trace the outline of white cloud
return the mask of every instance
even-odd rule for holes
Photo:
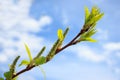
[[[28,55],[26,55],[23,43],[26,42],[30,46],[31,52],[35,53],[37,51],[43,46],[43,42],[44,40],[43,38],[39,36],[39,37],[34,34],[30,34],[29,32],[33,32],[35,33],[41,30],[42,28],[43,27],[52,23],[52,20],[50,16],[43,16],[38,19],[40,20],[37,20],[30,16],[29,14],[32,3],[32,0],[17,0],[16,4],[14,0],[0,0],[0,42],[2,50],[1,49],[0,56],[0,62],[4,63],[5,62],[10,58],[10,59],[16,55],[18,55],[19,54],[24,56],[21,56],[25,58]]]
[[[99,28],[98,30],[97,28],[97,36],[96,34],[95,39],[100,40],[98,41],[104,40],[104,41],[109,39],[108,34],[109,34],[107,30],[104,30]]]
[[[80,61],[80,64],[78,60],[78,62],[74,61],[70,61],[68,57],[66,60],[68,60],[64,63],[60,64],[59,63],[53,64],[53,63],[46,65],[46,68],[44,68],[47,74],[48,80],[49,78],[49,77],[56,80],[80,80],[78,79],[87,80],[118,80],[114,78],[117,76],[112,76],[112,74],[110,70],[106,67],[104,66],[105,67],[98,65],[100,66],[96,65],[92,65],[85,63],[81,63]],[[38,71],[34,71],[37,72],[38,74]],[[56,74],[57,73],[59,74]]]
[[[104,49],[105,54],[104,52],[105,56],[106,54],[106,60],[105,61],[108,65],[115,73],[120,74],[120,68],[118,64],[119,64],[120,52],[120,42],[109,42],[105,44],[102,46]]]
[[[120,52],[120,42],[111,42],[107,43],[107,44],[103,46],[106,50],[111,51],[115,51],[119,50]]]
[[[77,53],[79,57],[85,59],[89,61],[98,62],[100,62],[104,60],[105,58],[103,55],[99,54],[93,50],[91,50],[93,49],[88,46],[86,46],[80,45],[82,46],[78,46],[76,47],[71,49],[73,52],[74,50],[76,54]]]
[[[29,9],[32,2],[32,0],[27,1],[29,0],[19,0],[16,5],[14,2],[14,0],[8,0],[10,1],[6,0],[2,1],[4,0],[0,1],[0,5],[1,3],[0,8],[0,15],[1,19],[0,17],[0,23],[4,28],[2,29],[8,29],[12,27],[17,23],[22,20],[24,19],[22,18],[27,18],[29,13]]]
[[[116,57],[117,55],[120,59],[120,51],[118,52],[116,52]]]
[[[44,26],[51,23],[51,18],[49,16],[45,16],[41,17],[38,21],[33,18],[32,19],[29,15],[30,8],[32,3],[32,0],[19,0],[15,5],[14,0],[10,1],[6,0],[2,1],[1,0],[0,13],[0,18],[1,16],[0,20],[0,24],[2,28],[0,29],[6,30],[15,29],[15,27],[18,31],[18,29],[24,31],[22,30],[29,31],[33,31],[35,32],[40,30],[40,27]]]
[[[32,18],[28,18],[21,21],[20,21],[19,25],[23,26],[24,28],[21,30],[27,31],[31,31],[36,32],[40,31],[41,28],[46,25],[51,23],[51,18],[48,16],[42,16],[39,20],[39,21],[36,20]]]
[[[119,74],[120,74],[120,68],[115,68],[115,72]]]
[[[4,54],[0,54],[0,62],[6,62],[7,60],[7,58]]]
[[[90,62],[93,62],[98,63],[102,62],[106,63],[109,67],[110,68],[115,72],[118,73],[120,69],[118,63],[119,65],[120,50],[120,42],[107,42],[109,43],[105,43],[101,45],[100,49],[96,49],[95,47],[90,48],[92,47],[85,45],[87,46],[83,45],[80,46],[79,44],[78,46],[69,48],[68,52],[69,51],[73,51],[72,52],[77,54],[78,57],[82,60],[86,60]]]

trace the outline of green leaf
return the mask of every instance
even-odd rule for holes
[[[90,38],[85,38],[84,41],[95,42],[97,42],[97,40]]]
[[[46,55],[47,60],[51,60],[54,56],[56,51],[60,45],[61,43],[62,42],[58,39],[53,45],[50,51],[47,56]]]
[[[4,80],[4,78],[0,78],[0,80]]]
[[[12,80],[12,72],[9,71],[4,73],[4,78],[5,76],[6,80]]]
[[[46,74],[44,70],[40,65],[39,67],[44,76],[44,80],[46,80]]]
[[[94,8],[93,6],[90,14],[89,17],[88,16],[86,23],[85,21],[86,25],[91,25],[92,27],[92,24],[96,24],[97,21],[101,19],[104,14],[105,13],[101,13],[99,9],[99,7],[98,9],[95,5]]]
[[[69,30],[69,28],[66,28],[63,34],[63,36],[64,36],[62,41],[60,41],[60,42],[57,49],[60,49],[66,36]],[[59,40],[59,39],[58,38],[58,40]]]
[[[90,29],[89,31],[81,35],[82,36],[86,38],[93,36],[97,31],[95,30],[97,29]]]
[[[64,38],[62,29],[58,29],[57,35],[59,40],[62,41],[63,39]]]
[[[20,57],[21,56],[17,56],[14,60],[12,64],[10,66],[10,71],[12,74],[13,75],[14,74],[16,65]]]
[[[95,6],[93,8],[92,6],[91,15],[94,16],[95,16],[100,13],[100,9]]]
[[[90,12],[88,8],[89,7],[85,7],[85,22],[86,22],[90,14]]]
[[[22,60],[22,62],[18,65],[20,66],[25,65],[26,67],[29,63],[30,65],[30,62],[26,60]]]
[[[104,13],[101,13],[99,7],[98,9],[95,5],[93,8],[92,6],[92,9],[90,13],[89,12],[88,8],[86,6],[85,12],[85,16],[86,16],[87,20],[85,20],[85,23],[82,30],[83,30],[82,34],[78,41],[80,41],[82,36],[82,40],[87,38],[89,39],[89,37],[90,37],[96,33],[96,27],[95,26],[98,20],[99,20],[103,17]],[[92,40],[90,39],[93,43],[95,40]],[[89,14],[89,16],[86,15],[87,14]]]
[[[60,38],[58,37],[58,40],[53,45],[50,51],[46,57],[48,61],[50,60],[54,57],[55,54],[57,49],[59,48],[61,48],[62,43],[64,39],[66,36],[69,30],[69,28],[68,28],[64,31],[64,34],[62,34],[62,30],[58,30],[58,34],[61,34],[63,38],[63,39],[61,38],[61,40],[60,40]],[[58,35],[59,36],[59,35]],[[62,41],[61,41],[62,40]]]
[[[40,57],[44,51],[45,51],[46,47],[43,47],[40,51],[35,58],[35,59]]]
[[[69,30],[69,27],[67,27],[63,34],[64,38],[65,38]]]
[[[28,56],[30,60],[31,62],[32,60],[32,56],[29,48],[26,43],[25,45],[24,43]]]
[[[99,14],[95,16],[93,21],[97,22],[99,20],[103,17],[104,13],[100,13],[102,14]]]
[[[37,66],[45,63],[46,61],[46,57],[42,56],[36,59],[35,60],[35,65]]]
[[[103,17],[104,13],[100,13],[96,15],[97,16],[92,17],[90,21],[89,20],[88,24],[93,24],[97,23],[97,21],[101,19]]]

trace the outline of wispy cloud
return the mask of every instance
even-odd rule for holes
[[[80,58],[81,60],[81,58],[84,59],[88,60],[89,61],[95,62],[99,62],[103,61],[105,57],[101,54],[96,53],[94,49],[95,48],[91,48],[88,46],[80,45],[82,46],[78,46],[76,47],[71,49],[74,53],[78,53],[77,54]]]
[[[102,80],[100,79],[105,80],[118,80],[114,77],[116,76],[112,76],[111,71],[108,69],[110,68],[108,68],[104,66],[105,67],[95,64],[90,64],[92,65],[85,63],[84,63],[73,61],[65,61],[65,63],[62,63],[62,65],[58,63],[56,64],[52,64],[54,63],[49,64],[49,66],[46,66],[45,70],[47,74],[48,80],[49,78],[49,77],[54,79],[52,80],[67,80],[65,79],[70,80],[80,80],[78,79],[87,80]],[[67,58],[68,60],[70,59],[68,58]]]
[[[46,15],[39,18],[39,20],[37,20],[30,16],[29,14],[32,4],[32,0],[19,0],[15,2],[14,0],[2,0],[4,1],[0,1],[0,45],[1,43],[0,52],[0,63],[2,63],[8,61],[8,59],[14,56],[19,54],[24,55],[25,55],[24,45],[23,44],[24,42],[28,43],[33,52],[37,51],[43,46],[42,43],[44,39],[45,38],[39,37],[34,34],[30,34],[30,32],[38,33],[36,32],[41,31],[42,27],[43,27],[52,23],[52,19],[51,17]],[[24,57],[26,56],[22,56]]]
[[[103,46],[106,50],[111,51],[120,51],[120,42],[111,42],[107,43],[107,44]]]
[[[109,35],[108,37],[109,33],[109,31],[108,30],[104,30],[99,28],[97,30],[97,34],[95,35],[95,39],[99,40],[99,42],[101,42],[109,39]]]
[[[79,58],[88,62],[101,63],[102,62],[107,63],[105,64],[109,66],[109,68],[110,68],[115,72],[119,74],[120,74],[119,71],[120,71],[119,62],[120,64],[119,59],[120,61],[119,57],[120,59],[119,53],[120,55],[120,44],[119,46],[120,43],[118,42],[110,42],[102,44],[100,50],[94,47],[91,48],[91,47],[87,45],[83,45],[83,43],[80,47],[80,45],[75,47],[69,48],[68,52],[69,51],[73,51],[71,52],[76,53]]]
[[[43,46],[44,42],[46,43],[43,37],[34,35],[38,32],[42,30],[43,27],[52,23],[52,19],[51,17],[47,15],[39,17],[38,20],[35,19],[29,15],[33,0],[0,0],[0,64],[7,64],[7,60],[11,62],[11,58],[12,58],[16,55],[20,54],[25,59],[27,55],[25,51],[23,43],[25,42],[29,45],[33,55]],[[69,57],[70,59],[66,58],[66,56],[62,55],[63,57],[62,58],[59,56],[60,61],[59,62],[59,60],[50,64],[49,63],[44,66],[44,68],[47,74],[47,78],[51,78],[57,80],[80,80],[78,79],[85,80],[120,80],[116,78],[120,77],[115,75],[114,72],[118,74],[120,74],[120,69],[119,65],[120,57],[120,42],[110,42],[104,43],[104,44],[100,42],[99,46],[89,45],[80,44],[67,49],[67,51],[69,51],[73,53],[76,53],[76,55],[78,59],[79,59],[84,62],[82,63],[75,62],[69,61],[76,57]],[[82,4],[84,1],[81,2],[73,0],[71,1],[67,0],[65,1],[63,0],[57,3],[55,2],[54,4],[61,7],[62,8],[67,12],[59,13],[63,15],[62,16],[63,22],[61,23],[65,25],[70,23],[72,24],[76,23],[80,24],[78,18],[79,18],[81,14],[82,13],[77,11],[84,7],[82,6],[87,4],[88,6],[92,5],[89,2],[84,4]],[[115,24],[113,23],[108,24],[111,26],[114,25],[115,27],[116,22],[114,18],[118,18],[119,13],[116,13],[115,10],[114,6],[109,5],[102,5],[106,10],[105,16],[107,14],[108,16],[105,21],[107,22],[101,24],[107,25],[105,23],[110,21],[113,22],[115,21]],[[98,33],[96,34],[95,39],[102,41],[107,41],[109,37],[109,33],[113,33],[112,31],[108,32],[108,31],[104,29],[98,29]],[[34,70],[27,74],[24,74],[20,76],[19,80],[24,80],[24,78],[26,79],[35,80],[36,76],[40,76],[39,80],[40,79],[43,78],[43,74],[39,74],[38,70]],[[53,3],[48,4],[46,2],[45,7],[43,10],[45,10],[51,14],[51,15],[55,13],[55,10],[47,11],[46,9],[48,8],[50,10],[48,5],[52,5]],[[94,0],[89,0],[90,2],[94,4],[102,4],[107,1],[103,0],[96,1]],[[1,68],[3,72],[6,71],[6,67],[3,65]],[[48,44],[47,45],[47,49],[49,45],[50,47],[52,42]],[[62,12],[59,8],[57,12]],[[102,62],[108,65],[100,64],[98,63],[103,63]],[[111,67],[114,71],[113,72],[109,70],[111,70]],[[111,16],[113,13],[118,15],[115,15]],[[41,3],[43,8],[44,3]],[[36,73],[35,76],[33,76],[33,73]],[[35,33],[35,34],[30,34],[32,33],[30,32]],[[69,3],[66,5],[67,1]],[[115,17],[111,19],[110,20],[111,17]],[[117,23],[116,27],[119,24]],[[65,63],[64,60],[65,60],[67,61]],[[56,15],[55,18],[57,18]],[[61,61],[63,61],[64,62],[60,62]],[[79,6],[80,8],[77,7]],[[83,19],[82,17],[81,20]]]
[[[7,60],[7,56],[3,54],[0,54],[0,62],[6,62]]]

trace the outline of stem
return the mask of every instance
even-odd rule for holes
[[[81,30],[71,41],[60,49],[56,51],[56,55],[57,54],[61,51],[65,49],[70,46],[74,45],[75,44],[79,42],[76,40],[81,34],[82,34],[88,30],[85,30],[81,29]]]
[[[77,44],[77,43],[81,41],[79,39],[82,34],[92,29],[95,29],[95,25],[98,20],[102,17],[103,13],[101,14],[99,10],[100,9],[98,9],[95,7],[93,7],[90,14],[89,13],[89,18],[86,23],[86,20],[85,23],[83,26],[83,27],[79,33],[68,43],[64,46],[60,48],[57,48],[60,46],[56,47],[55,48],[54,50],[53,50],[55,54],[52,55],[52,57],[60,52],[70,46]],[[37,66],[33,64],[31,64],[29,65],[24,69],[23,69],[15,74],[12,75],[12,79],[23,73],[28,71]],[[48,55],[46,58],[46,63],[50,61],[51,59],[50,60]],[[64,35],[66,36],[68,30],[67,28]],[[13,67],[12,69],[14,72],[14,65],[17,63],[13,63]],[[29,50],[26,45],[25,45],[28,52],[29,53],[30,53]],[[96,18],[96,15],[101,15],[101,16]],[[37,56],[39,57],[42,53],[42,52]],[[30,59],[31,61],[31,55],[29,55]],[[88,11],[84,12],[87,13],[87,12]],[[95,13],[94,11],[95,9]],[[52,47],[54,48],[54,46]]]
[[[57,54],[68,47],[77,43],[79,42],[76,40],[81,34],[85,32],[84,30],[81,30],[70,42],[61,48],[57,50],[56,51],[55,56]],[[14,75],[13,76],[12,78],[14,78],[21,74],[30,70],[36,66],[34,65],[30,66],[28,66],[24,69],[20,71]],[[50,61],[48,60],[50,59],[46,59],[46,62]]]
[[[82,33],[81,32],[79,33],[67,44],[60,49],[56,51],[56,54],[70,46],[75,44],[77,42],[75,41]]]
[[[14,75],[13,76],[12,78],[14,78],[23,73],[30,70],[36,66],[34,64],[33,66],[27,67],[24,69],[20,71]]]

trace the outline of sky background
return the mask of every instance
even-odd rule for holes
[[[46,64],[42,65],[46,73],[47,79],[48,80],[120,80],[120,36],[119,38],[120,30],[120,26],[119,28],[120,22],[120,9],[119,11],[120,5],[120,0],[0,0],[0,76],[3,76],[2,73],[8,70],[8,64],[12,63],[12,62],[15,57],[15,56],[19,55],[21,56],[20,60],[27,59],[28,59],[24,46],[24,42],[28,44],[31,50],[33,56],[35,56],[44,45],[47,47],[47,48],[44,54],[45,55],[49,52],[50,48],[57,38],[57,29],[61,29],[65,30],[69,25],[70,30],[67,37],[66,38],[64,44],[65,44],[69,41],[79,32],[81,28],[84,23],[84,7],[86,6],[90,9],[95,5],[99,7],[101,11],[105,14],[103,18],[98,22],[97,27],[98,32],[93,36],[93,38],[98,40],[98,43],[82,42],[74,46],[72,46],[68,48],[61,52],[57,55],[51,61]],[[18,80],[44,80],[43,75],[40,70],[39,68],[34,68],[34,69],[21,75],[20,75]],[[18,71],[26,67],[19,67]]]

